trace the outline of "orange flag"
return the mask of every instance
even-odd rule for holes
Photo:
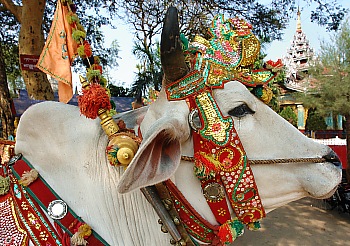
[[[42,72],[49,74],[54,78],[58,80],[59,96],[59,101],[66,103],[71,99],[73,95],[71,65],[77,53],[77,45],[72,36],[72,29],[67,20],[68,9],[62,6],[61,0],[57,0],[57,5],[49,34],[47,38],[46,43],[38,61],[37,66]]]

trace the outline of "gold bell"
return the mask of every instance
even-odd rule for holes
[[[121,133],[112,137],[107,148],[107,153],[109,157],[112,156],[115,158],[109,158],[110,163],[113,165],[118,166],[122,166],[127,167],[128,165],[132,160],[137,151],[138,147],[138,145],[131,137],[126,134]]]
[[[108,159],[111,165],[116,166],[123,166],[126,168],[132,160],[138,149],[138,145],[133,138],[129,136],[129,134],[123,132],[119,132],[119,128],[117,124],[112,117],[108,115],[107,111],[104,109],[99,109],[98,113],[101,120],[100,124],[107,135],[110,141],[109,142],[106,150]]]

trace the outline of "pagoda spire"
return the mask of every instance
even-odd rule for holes
[[[297,20],[297,25],[296,29],[298,29],[295,31],[299,32],[302,32],[301,25],[301,13],[298,5]]]
[[[309,41],[304,33],[301,28],[301,14],[298,6],[298,14],[296,31],[292,40],[290,48],[287,51],[287,55],[283,58],[283,62],[286,67],[286,78],[285,85],[288,89],[298,91],[305,91],[305,83],[308,83],[308,71],[310,67],[314,60],[314,54],[313,50],[310,46]]]

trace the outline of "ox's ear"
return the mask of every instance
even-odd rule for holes
[[[136,126],[139,126],[143,119],[149,107],[150,106],[143,106],[143,107],[136,109],[117,114],[112,117],[117,121],[119,120],[123,120],[126,125],[127,128],[135,129]]]
[[[118,186],[118,191],[121,193],[125,193],[147,186],[156,184],[168,179],[174,174],[180,162],[181,156],[181,151],[180,146],[181,138],[179,134],[181,127],[179,120],[172,118],[162,119],[157,121],[147,132],[143,137],[143,141],[139,149],[121,179]]]

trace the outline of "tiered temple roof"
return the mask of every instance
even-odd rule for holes
[[[292,41],[290,47],[287,51],[287,56],[283,57],[283,61],[286,67],[286,77],[285,84],[286,88],[295,91],[304,91],[305,87],[310,81],[308,74],[308,70],[312,64],[314,60],[314,54],[313,49],[309,46],[309,41],[306,36],[301,27],[301,14],[298,8],[298,15],[296,31]]]

